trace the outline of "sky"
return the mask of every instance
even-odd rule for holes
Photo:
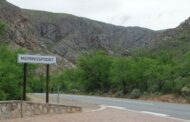
[[[7,0],[7,1],[20,7],[27,9],[40,10],[58,13],[65,13],[72,14],[78,16],[100,21],[116,25],[124,26],[128,27],[129,26],[138,26],[147,28],[155,30],[159,30],[177,27],[183,21],[190,17],[190,0]]]

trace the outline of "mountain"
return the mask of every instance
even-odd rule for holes
[[[50,50],[55,53],[67,58],[72,62],[75,61],[78,56],[87,52],[97,50],[104,50],[110,54],[115,55],[127,55],[129,51],[133,49],[133,48],[142,47],[148,46],[154,38],[157,32],[148,29],[137,27],[121,27],[95,21],[84,18],[77,17],[67,14],[58,14],[38,11],[22,10],[23,13],[28,16],[30,22],[36,31],[38,40],[43,43],[44,48]]]
[[[175,55],[176,58],[178,58],[187,52],[190,51],[190,18],[187,19],[187,20],[180,24],[177,28],[165,30],[160,33],[154,40],[154,42],[153,46],[148,49],[145,49],[148,53],[157,54],[164,51],[169,53]]]
[[[67,58],[71,60],[75,59],[79,54],[85,53],[91,50],[98,50],[102,49],[106,51],[111,54],[123,54],[127,53],[127,51],[137,47],[143,47],[148,45],[154,38],[157,32],[148,29],[136,27],[121,27],[95,21],[66,14],[58,14],[39,11],[23,10],[19,8],[8,3],[6,3],[0,8],[1,12],[0,15],[0,19],[6,21],[9,27],[7,39],[11,42],[16,44],[22,47],[24,47],[30,50],[36,50],[38,49],[47,50]]]
[[[106,51],[109,55],[119,55],[124,56],[131,55],[131,51],[132,52],[137,49],[142,48],[152,51],[158,52],[163,49],[170,48],[175,49],[171,46],[180,45],[177,43],[182,43],[185,41],[189,43],[190,19],[189,19],[183,23],[177,28],[159,31],[154,31],[149,29],[137,27],[125,27],[117,26],[92,20],[67,14],[53,13],[40,11],[28,10],[21,9],[11,4],[4,1],[0,3],[0,19],[6,22],[8,27],[5,36],[0,39],[0,43],[8,43],[14,47],[22,47],[26,49],[30,52],[42,53],[47,54],[53,54],[58,56],[60,60],[64,60],[64,64],[68,67],[72,66],[72,65],[80,55],[93,51],[102,50]],[[188,51],[189,45],[184,44]]]

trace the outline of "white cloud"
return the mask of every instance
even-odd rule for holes
[[[148,28],[156,30],[171,28],[175,27],[190,16],[190,12],[189,14],[190,8],[190,0],[7,0],[10,2],[22,8],[41,10],[49,11],[53,12],[62,13],[67,13],[89,18],[101,21],[118,25],[127,26],[139,26]]]

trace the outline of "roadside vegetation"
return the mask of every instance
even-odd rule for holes
[[[5,44],[1,44],[0,47],[0,100],[17,100],[21,99],[22,93],[22,88],[23,74],[23,70],[22,72],[23,67],[22,65],[17,63],[17,55],[20,53],[24,53],[24,51],[22,50],[13,50],[8,46]],[[0,38],[5,31],[6,25],[4,22],[0,21]],[[30,72],[28,73],[32,78],[34,75],[35,68],[32,64],[30,67]],[[30,82],[35,82],[35,80],[33,80],[29,82],[32,83]],[[31,89],[29,86],[28,89]]]
[[[21,86],[22,72],[22,68],[21,66],[17,64],[17,53],[19,52],[13,52],[8,49],[8,47],[4,46],[0,46],[0,100],[13,100],[20,99],[21,93]]]
[[[61,74],[57,75],[53,80],[52,84],[53,88],[56,83],[59,83],[63,92],[74,93],[90,94],[111,96],[118,97],[136,98],[143,97],[161,97],[167,95],[173,95],[177,98],[181,99],[185,98],[186,100],[190,101],[190,49],[189,47],[190,43],[189,38],[190,40],[190,29],[188,25],[186,28],[178,33],[173,37],[165,37],[164,42],[163,40],[159,42],[151,48],[133,50],[130,56],[122,57],[117,56],[113,57],[108,55],[104,52],[98,52],[85,55],[80,57],[77,62],[76,68],[66,70]],[[56,92],[56,89],[53,90]]]
[[[148,53],[145,51],[139,51],[144,53],[138,53],[131,56],[124,57],[114,56],[110,56],[102,51],[87,54],[80,57],[79,58],[76,64],[76,67],[71,69],[67,69],[51,78],[51,82],[50,86],[51,92],[57,92],[58,88],[61,92],[68,93],[80,94],[101,95],[107,95],[117,97],[138,98],[142,96],[173,94],[180,96],[190,101],[190,51],[188,51],[188,48],[179,48],[183,49],[177,56],[175,50],[170,51],[166,50],[160,51],[156,53]],[[0,48],[0,100],[4,100],[21,99],[22,89],[22,76],[23,78],[22,69],[22,65],[17,63],[17,54],[24,52],[21,50],[16,50],[12,51],[8,46],[1,45]],[[45,92],[45,80],[43,75],[36,77],[36,67],[31,64],[29,75],[28,88],[28,92]],[[0,34],[3,34],[5,27],[6,27],[4,23],[0,21]]]
[[[76,68],[65,70],[62,74],[58,75],[52,79],[52,87],[54,92],[56,92],[57,86],[55,85],[59,84],[60,88],[63,92],[73,93],[94,94],[98,95],[106,94],[113,95],[117,97],[139,98],[140,96],[153,94],[157,95],[166,94],[173,94],[177,95],[182,96],[187,99],[190,99],[190,52],[185,53],[181,58],[177,60],[172,57],[173,56],[166,52],[161,52],[160,54],[154,55],[122,57],[115,57],[109,56],[103,52],[97,52],[80,57],[77,63]]]

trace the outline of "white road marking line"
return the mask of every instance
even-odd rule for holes
[[[94,110],[84,111],[82,112],[95,112],[104,110],[108,107],[104,105],[100,105],[100,108]]]
[[[108,106],[106,107],[116,109],[123,110],[131,112],[136,112],[137,113],[138,112],[139,114],[139,111],[132,110],[124,108],[125,107],[112,106]]]
[[[170,115],[158,113],[146,111],[141,111],[141,113],[154,115],[164,117],[168,117]]]
[[[179,118],[171,117],[168,115],[164,114],[156,113],[145,111],[139,111],[127,109],[123,107],[113,106],[111,106],[101,105],[105,107],[105,110],[107,108],[111,108],[115,109],[124,110],[131,112],[139,113],[146,114],[154,115],[162,117],[167,119],[171,119],[180,121],[185,122],[190,122],[190,120],[181,119]]]
[[[169,117],[165,117],[163,118],[171,119],[184,122],[190,122],[190,120],[181,119],[179,118]]]
[[[107,107],[115,109],[123,110],[127,110],[123,107],[113,106],[107,106]]]
[[[128,100],[129,101],[125,100],[117,99],[119,100],[113,99],[110,98],[110,100],[120,102],[130,103],[135,104],[133,103],[137,104],[146,105],[151,105],[151,106],[155,104],[147,102],[134,101],[130,101]]]

